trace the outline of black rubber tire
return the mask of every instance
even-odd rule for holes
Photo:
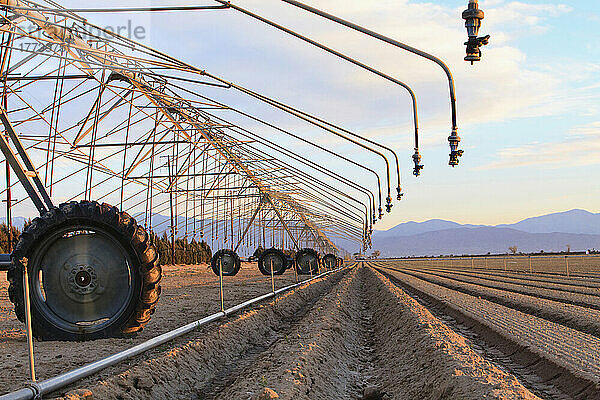
[[[338,258],[333,254],[328,254],[323,257],[322,262],[323,267],[330,270],[335,269],[338,265]]]
[[[297,252],[295,258],[295,262],[298,275],[310,275],[310,274],[314,275],[318,274],[319,270],[320,258],[317,252],[314,249],[306,248]],[[300,260],[302,260],[305,256],[309,256],[313,257],[316,261],[309,267],[303,264]]]
[[[159,255],[154,245],[150,243],[150,237],[144,228],[138,225],[130,215],[108,204],[100,204],[94,201],[68,202],[50,210],[40,217],[34,219],[31,224],[23,231],[12,255],[12,264],[7,274],[9,283],[9,299],[14,304],[17,318],[21,321],[25,322],[25,310],[23,292],[23,262],[30,259],[38,249],[42,238],[53,233],[71,226],[75,227],[83,225],[102,229],[110,234],[127,252],[134,265],[130,266],[133,274],[132,281],[137,283],[133,289],[133,296],[118,319],[101,330],[93,332],[74,332],[55,326],[35,302],[31,301],[32,328],[34,336],[41,340],[79,341],[118,337],[130,337],[142,330],[154,313],[161,291],[159,283],[162,277],[162,270],[159,264]],[[29,275],[30,282],[34,281],[31,273]],[[28,264],[28,272],[34,267]]]
[[[265,261],[267,257],[275,256],[281,258],[280,268],[274,268],[273,273],[275,275],[282,275],[286,271],[287,267],[287,258],[284,253],[280,249],[272,248],[264,251],[261,255],[258,262],[258,267],[261,273],[266,276],[270,276],[271,274],[270,266],[265,265]]]
[[[216,252],[213,256],[211,260],[211,267],[215,275],[218,276],[220,275],[220,270],[219,259],[224,255],[228,255],[234,257],[234,265],[230,268],[223,268],[223,276],[235,276],[239,271],[241,267],[241,261],[238,255],[233,250],[227,249],[223,249]]]
[[[344,259],[339,257],[337,259],[337,267],[340,268],[344,266]]]

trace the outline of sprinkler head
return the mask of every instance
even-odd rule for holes
[[[478,8],[478,0],[469,0],[468,9],[462,13],[462,18],[466,21],[465,25],[468,35],[468,41],[464,43],[467,47],[466,51],[467,55],[463,60],[473,63],[481,60],[481,52],[480,47],[489,43],[490,36],[478,37],[480,27],[485,15],[483,11]]]
[[[453,166],[457,166],[459,163],[459,157],[463,156],[464,150],[458,150],[458,146],[461,140],[461,139],[457,134],[456,130],[453,130],[451,136],[449,136],[448,140],[450,144],[450,149],[451,149],[449,165]]]
[[[392,201],[392,199],[390,195],[388,195],[387,199],[386,210],[389,214],[390,213],[393,206]]]
[[[397,188],[397,200],[402,200],[402,198],[404,194],[402,193],[402,189],[399,185]]]
[[[424,165],[420,164],[422,158],[418,150],[419,149],[415,149],[415,153],[412,157],[414,164],[413,175],[416,177],[420,176],[421,172],[421,171],[424,167]]]
[[[379,207],[379,217],[380,221],[382,219],[384,214],[383,215],[383,211],[382,207]]]

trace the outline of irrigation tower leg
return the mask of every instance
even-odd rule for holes
[[[31,317],[30,294],[30,289],[29,284],[27,262],[24,263],[23,280],[23,285],[25,305],[26,330],[27,335],[28,349],[29,362],[30,370],[30,377],[32,382],[36,382],[33,338],[32,332]]]
[[[296,283],[299,283],[298,275],[297,270],[295,266],[292,267],[294,268],[292,268],[294,272],[295,278]]]
[[[247,225],[237,244],[233,250],[236,253],[240,246],[243,242],[249,230],[261,209],[263,205],[264,201],[262,200],[261,200],[253,215]]]
[[[299,244],[297,240],[293,235],[287,224],[281,214],[279,210],[275,205],[271,198],[268,196],[266,196],[267,200],[271,205],[273,209],[280,221],[285,230],[288,234],[293,242],[296,249],[300,250]]]
[[[275,285],[274,276],[273,265],[273,261],[271,258],[270,263],[271,281],[272,288],[272,292],[275,293]]]
[[[220,259],[219,257],[219,277],[220,293],[220,297],[221,311],[223,312],[225,311],[224,304],[223,282],[222,260],[221,257]]]

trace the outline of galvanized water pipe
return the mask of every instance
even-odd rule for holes
[[[434,62],[442,68],[446,75],[449,83],[451,110],[452,114],[452,132],[448,139],[451,150],[449,165],[455,166],[459,163],[458,159],[462,154],[462,150],[458,150],[458,146],[461,140],[457,133],[458,131],[457,121],[456,102],[454,79],[450,70],[444,62],[438,58],[428,53],[375,32],[358,25],[312,7],[295,0],[281,0],[284,2],[302,9],[309,12],[357,31],[377,39]],[[214,0],[220,3],[223,3],[219,0]]]
[[[0,400],[31,400],[56,391],[77,381],[92,375],[104,369],[115,365],[120,362],[140,354],[186,334],[204,325],[218,320],[259,302],[273,297],[284,292],[288,291],[319,278],[342,270],[349,267],[343,267],[335,270],[326,272],[322,274],[306,280],[274,291],[247,301],[221,312],[216,313],[156,337],[133,347],[97,361],[49,379],[30,384],[25,388],[0,396]]]

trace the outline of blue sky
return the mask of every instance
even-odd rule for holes
[[[429,1],[385,0],[375,2],[360,0],[309,1],[305,2],[444,58],[455,75],[459,108],[459,133],[465,153],[458,168],[447,167],[447,137],[451,130],[447,86],[442,71],[431,63],[312,16],[276,0],[238,0],[233,2],[262,14],[366,62],[405,82],[415,89],[419,102],[424,170],[420,179],[411,176],[411,115],[409,98],[403,90],[234,11],[118,15],[90,14],[86,17],[99,24],[116,25],[130,20],[149,31],[145,43],[216,74],[316,114],[396,149],[401,159],[405,197],[376,227],[383,230],[405,221],[444,218],[462,223],[485,224],[509,223],[532,216],[579,207],[600,213],[600,83],[600,4],[596,0],[519,2],[499,0],[479,1],[486,14],[481,33],[493,36],[481,63],[471,66],[463,61],[466,33],[460,15],[468,0]],[[333,148],[383,172],[381,162],[374,157],[248,99],[224,93],[221,98]],[[372,178],[306,146],[281,139],[277,139],[371,186]],[[195,1],[133,1],[126,5],[199,4]],[[122,2],[86,2],[86,6],[123,6]],[[81,7],[81,1],[63,0],[63,6]]]

